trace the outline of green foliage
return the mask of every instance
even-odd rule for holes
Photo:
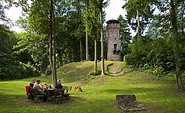
[[[36,69],[36,68],[29,64],[20,63],[16,65],[14,65],[10,64],[5,67],[0,68],[0,80],[7,80],[18,79],[31,77],[40,76],[40,74]]]
[[[19,39],[17,40],[15,35],[9,30],[9,28],[3,25],[0,25],[0,51],[0,59],[1,57],[0,64],[0,80],[6,80],[22,78],[37,76],[40,74],[38,72],[33,66],[22,63],[17,63],[20,61],[17,58],[14,46],[15,46]],[[23,42],[19,45],[23,46],[23,47],[19,49],[20,53],[28,53],[24,51],[26,50],[26,46],[24,46],[28,43]],[[21,58],[24,58],[27,56],[23,56],[27,54],[22,54],[23,57]],[[25,58],[24,60],[22,59],[23,63],[25,60]],[[28,40],[27,42],[29,43]],[[27,57],[26,59],[28,59]],[[27,63],[26,61],[25,63]]]
[[[125,60],[126,64],[130,65],[134,65],[134,67],[135,67],[146,70],[149,72],[154,74],[155,75],[159,75],[163,73],[165,71],[174,70],[175,66],[172,48],[171,43],[172,42],[167,39],[154,39],[146,38],[146,43],[142,43],[144,42],[138,40],[138,41],[136,44],[136,42],[131,45],[131,50],[132,50],[131,54],[127,54],[125,57]],[[140,46],[136,46],[137,43],[139,43]]]
[[[45,59],[48,59],[47,50],[46,36],[44,35],[38,35],[31,33],[20,33],[16,36],[18,40],[17,45],[14,46],[14,53],[16,56],[16,60],[19,62],[27,63],[29,62],[37,68],[41,73],[45,73],[44,72],[48,66],[49,62],[49,61]]]
[[[175,71],[170,71],[172,72],[168,72],[166,75],[166,77],[167,79],[175,81],[177,78],[176,79],[176,75]],[[185,75],[185,71],[182,71],[182,76],[184,79]]]
[[[119,21],[121,26],[120,29],[119,33],[120,31],[120,37],[122,49],[121,51],[123,57],[124,56],[127,54],[130,54],[131,50],[130,49],[131,37],[130,33],[131,35],[129,27],[128,22],[127,20],[123,18],[124,17],[120,15],[118,18]]]
[[[88,32],[90,36],[95,37],[100,30],[100,18],[99,20],[100,16],[100,10],[97,6],[97,4],[92,1],[94,0],[90,0],[89,2],[89,6],[88,10],[84,10],[84,13],[83,20],[85,24],[85,27]]]
[[[176,77],[175,72],[171,72],[169,73],[168,73],[166,77],[168,78],[166,79],[172,80],[176,80]]]
[[[127,16],[128,22],[129,23],[131,28],[136,31],[137,31],[137,34],[141,34],[139,36],[143,33],[146,28],[149,21],[149,19],[154,11],[155,9],[152,4],[151,4],[153,0],[127,0],[127,3],[123,6],[124,10],[125,8],[127,12],[126,18]],[[138,19],[139,18],[141,19]]]
[[[13,50],[13,46],[16,42],[15,36],[13,34],[9,29],[8,27],[4,25],[0,25],[0,60],[1,58],[0,63],[0,79],[4,79],[10,77],[8,76],[13,76],[8,74],[11,73],[12,75],[15,69],[13,68],[14,69],[13,70],[11,69],[12,67],[16,67],[14,65],[15,61],[14,60],[14,56],[12,54]],[[13,72],[11,72],[12,70],[13,71]]]
[[[94,76],[101,75],[101,70],[99,69],[97,69],[96,73],[94,70],[90,72],[89,72],[88,76]]]
[[[35,77],[40,75],[39,71],[32,65],[29,63],[25,64],[20,62],[19,65],[19,66],[21,69],[21,77],[19,78],[26,78],[31,77]]]
[[[0,78],[0,80],[7,80],[16,79],[16,77],[19,78],[21,76],[20,71],[20,70],[19,66],[13,65],[9,64],[11,65],[6,65],[5,67],[1,67]]]
[[[0,20],[3,21],[7,21],[7,18],[4,11],[7,7],[5,6],[1,3],[0,4]]]
[[[142,66],[141,69],[146,71],[147,72],[152,74],[156,76],[160,76],[164,74],[164,68],[161,66],[151,66],[148,64],[144,64],[143,68]]]
[[[32,4],[29,10],[29,15],[28,19],[29,29],[30,32],[34,32],[38,34],[43,34],[47,35],[51,32],[49,32],[50,23],[49,19],[50,9],[50,4],[49,0],[47,0],[43,2],[44,1],[35,0]]]

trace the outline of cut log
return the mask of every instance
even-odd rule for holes
[[[136,102],[136,96],[134,95],[116,95],[116,105],[117,107],[122,106],[127,106],[131,105],[131,104]]]

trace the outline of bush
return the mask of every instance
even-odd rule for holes
[[[148,64],[144,64],[144,67],[143,65],[142,70],[150,70],[152,67]]]
[[[161,66],[155,66],[152,70],[152,74],[158,76],[162,75],[164,71],[164,68]]]
[[[166,79],[175,80],[176,80],[176,76],[175,72],[171,72],[169,73],[168,73],[166,77],[168,78]]]
[[[16,65],[7,65],[6,67],[2,67],[0,70],[0,80],[6,80],[17,79],[31,77],[39,76],[40,75],[38,71],[37,72],[36,68],[29,64],[19,63]]]
[[[95,72],[94,70],[90,72],[89,72],[88,76],[96,76],[101,74],[101,70],[98,69],[96,73]]]
[[[22,74],[21,78],[33,77],[41,75],[39,73],[34,66],[30,65],[30,63],[26,64],[20,62],[19,64],[21,67],[21,76]]]
[[[145,71],[154,75],[159,76],[163,74],[164,74],[164,68],[161,66],[152,66],[147,63],[146,64],[145,63],[141,69]]]
[[[20,68],[18,66],[14,65],[7,65],[7,66],[2,68],[2,72],[0,74],[0,79],[3,80],[7,80],[19,78],[21,77],[20,70]]]

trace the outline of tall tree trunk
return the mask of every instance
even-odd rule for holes
[[[100,74],[104,76],[105,75],[105,66],[104,66],[104,34],[103,34],[103,12],[102,12],[102,9],[100,10],[100,27],[101,27],[101,71],[103,72]],[[101,7],[102,8],[102,7]]]
[[[88,33],[86,29],[86,61],[90,60],[89,59],[88,44]]]
[[[54,88],[56,86],[57,82],[56,68],[56,28],[55,23],[56,25],[55,20],[55,14],[53,9],[53,78]]]
[[[86,28],[86,61],[90,60],[89,59],[89,55],[88,46],[88,33]],[[86,10],[88,10],[88,3],[86,1]]]
[[[184,35],[185,31],[184,28],[185,30],[185,25],[184,27],[185,23],[184,15],[185,9],[185,1],[181,3],[181,12],[184,12],[182,13],[181,14],[181,24],[182,22],[181,31],[181,36],[185,36],[185,33]]]
[[[141,28],[140,24],[139,11],[137,9],[137,27],[138,37],[136,38],[141,37]]]
[[[49,45],[49,55],[50,69],[52,73],[53,66],[52,55],[53,54],[52,51],[52,33],[53,35],[52,26],[53,26],[52,23],[52,0],[49,2],[51,2],[50,9],[50,32]]]
[[[82,57],[83,52],[82,47],[82,39],[80,37],[80,59],[82,63],[83,59],[83,55]]]
[[[61,50],[58,49],[57,53],[58,53],[59,65],[60,66],[64,65],[63,64],[62,59],[62,55]]]
[[[137,9],[137,15],[136,19],[137,23],[137,30],[136,43],[136,51],[137,53],[135,54],[140,54],[140,45],[139,47],[141,36],[141,28],[140,24],[139,11]]]
[[[177,81],[178,91],[183,91],[184,89],[182,78],[181,69],[180,58],[179,49],[179,45],[178,47],[179,43],[178,38],[179,38],[178,33],[177,18],[176,11],[176,5],[174,0],[172,0],[170,1],[171,11],[171,17],[172,31],[172,35],[174,40],[173,43],[173,47],[175,60],[176,66],[176,77]]]
[[[97,34],[95,34],[94,41],[94,73],[97,74]]]
[[[53,63],[52,68],[52,81],[55,88],[57,80],[56,71],[56,56],[55,45],[56,41],[54,40],[56,40],[55,33],[55,18],[53,6],[53,0],[51,0],[51,11],[50,9],[51,13],[50,11],[51,16],[50,20],[51,22],[51,26],[50,26],[52,43],[53,43],[52,46],[53,58],[52,62],[53,61],[52,65]]]
[[[49,39],[49,49],[48,47],[49,51],[49,57],[50,69],[52,73],[53,64],[52,57],[52,34],[50,34]]]

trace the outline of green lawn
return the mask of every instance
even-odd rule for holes
[[[57,75],[61,80],[63,85],[73,85],[71,86],[80,85],[82,88],[83,92],[78,92],[73,89],[70,92],[71,99],[65,101],[61,104],[55,104],[51,102],[41,103],[35,103],[31,101],[27,100],[25,89],[25,86],[28,85],[32,78],[10,81],[4,81],[0,82],[0,112],[3,113],[66,113],[120,113],[120,109],[116,108],[115,103],[116,95],[123,94],[135,94],[136,96],[137,102],[141,104],[147,109],[139,112],[144,113],[184,113],[185,109],[185,93],[178,93],[176,85],[176,81],[167,80],[165,77],[156,77],[136,70],[132,70],[128,68],[125,68],[123,63],[119,62],[110,62],[106,61],[106,70],[108,74],[107,69],[113,73],[117,73],[116,76],[112,75],[100,76],[89,76],[88,74],[93,68],[93,62],[80,62],[68,64],[57,70]],[[42,76],[38,78],[44,83],[51,83],[51,76]],[[123,73],[118,71],[123,68]]]

